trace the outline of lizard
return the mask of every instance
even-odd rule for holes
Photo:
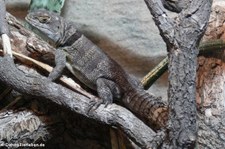
[[[165,113],[167,113],[164,103],[160,99],[155,97],[144,90],[140,82],[132,76],[127,73],[119,64],[110,57],[101,49],[92,42],[86,37],[78,31],[73,23],[67,21],[62,17],[56,13],[43,10],[36,10],[38,11],[30,12],[25,18],[28,23],[46,38],[55,44],[56,48],[55,57],[55,61],[56,65],[53,70],[49,75],[48,78],[53,81],[57,79],[62,73],[64,68],[67,67],[72,74],[76,77],[83,83],[90,88],[97,91],[99,97],[103,100],[103,104],[107,105],[112,103],[114,99],[122,99],[122,103],[129,109],[133,112],[146,120],[151,121],[150,123],[155,122],[161,122],[163,126],[165,122]],[[158,114],[159,110],[165,110],[164,114],[160,115]]]

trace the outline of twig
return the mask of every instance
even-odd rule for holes
[[[74,92],[60,85],[50,81],[47,78],[40,75],[24,73],[16,68],[14,64],[12,59],[6,55],[4,58],[0,57],[0,63],[3,65],[0,65],[0,81],[11,87],[17,91],[21,93],[38,97],[42,99],[47,99],[59,105],[67,108],[74,112],[96,120],[106,124],[119,127],[136,143],[142,148],[155,148],[159,145],[156,141],[162,140],[162,138],[157,138],[157,134],[131,113],[131,112],[124,108],[115,104],[111,104],[106,107],[104,105],[100,105],[97,109],[90,111],[90,107],[93,103],[93,100],[88,100],[88,98],[80,94]]]
[[[94,96],[82,89],[79,84],[78,84],[71,79],[65,76],[61,76],[63,77],[60,77],[60,81],[64,83],[73,90],[80,93],[85,96],[89,98],[95,99],[93,98],[97,98],[96,99],[98,98]],[[13,56],[18,57],[33,63],[45,70],[49,72],[51,72],[53,68],[50,66],[46,64],[31,58],[24,55],[16,52],[14,51],[12,51]],[[3,52],[1,49],[0,51]]]
[[[4,54],[9,54],[12,58],[12,52],[11,45],[9,37],[9,29],[6,18],[6,9],[5,2],[6,1],[2,0],[0,2],[0,34],[2,38]]]
[[[2,34],[2,41],[3,47],[4,55],[7,54],[9,54],[12,58],[12,51],[11,46],[10,39],[7,34]]]
[[[166,57],[145,76],[141,81],[145,89],[149,89],[152,85],[153,84],[154,84],[156,80],[162,76],[168,69],[168,57]],[[199,51],[200,49],[199,53],[202,54],[203,54],[216,51],[223,50],[225,49],[225,41],[221,40],[222,39],[218,39],[216,40],[209,41],[201,43],[200,42]]]
[[[153,83],[154,85],[155,81],[159,78],[167,71],[168,67],[168,57],[165,58],[156,66],[145,76],[144,77],[141,81],[142,85],[143,83],[144,89],[147,89],[151,87]]]

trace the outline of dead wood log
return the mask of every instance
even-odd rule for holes
[[[130,112],[123,108],[114,104],[111,105],[106,108],[102,106],[90,112],[90,107],[95,100],[94,99],[90,99],[85,96],[83,96],[55,83],[50,82],[44,77],[38,74],[32,74],[28,72],[23,72],[16,67],[13,62],[11,58],[7,57],[1,58],[0,72],[2,72],[0,76],[0,81],[11,87],[15,90],[23,94],[38,98],[45,101],[47,99],[73,112],[78,113],[84,116],[100,122],[106,124],[118,127],[122,130],[136,143],[143,148],[155,147],[159,144],[162,139],[160,135],[158,135],[147,126]],[[13,47],[12,45],[13,50],[35,58],[39,60],[49,62],[54,56],[54,49],[45,42],[38,39],[33,33],[26,30],[15,18],[8,14],[7,16],[8,22],[14,28],[11,28],[12,39]],[[43,133],[42,137],[47,135],[47,133]],[[15,114],[14,116],[19,116],[19,114]],[[34,123],[40,120],[36,119]],[[24,121],[20,121],[21,123]]]
[[[120,127],[132,140],[138,144],[143,148],[155,147],[158,145],[155,139],[157,134],[148,127],[141,121],[135,117],[132,113],[125,109],[114,104],[110,105],[106,108],[102,105],[93,111],[89,109],[93,102],[93,100],[72,91],[55,83],[50,82],[47,78],[37,75],[24,73],[18,70],[15,66],[12,60],[9,56],[4,56],[6,57],[0,59],[0,63],[5,65],[0,65],[0,73],[1,71],[0,79],[1,81],[21,93],[38,97],[50,100],[58,105],[63,106],[70,110],[88,117],[109,125]]]
[[[195,0],[189,1],[188,6],[180,12],[176,18],[170,18],[163,7],[161,1],[157,0],[145,0],[146,3],[160,32],[160,34],[165,42],[167,46],[169,62],[168,69],[169,67],[169,87],[168,91],[169,113],[169,124],[168,128],[169,134],[169,139],[168,145],[165,145],[165,148],[174,148],[179,149],[194,148],[197,137],[197,117],[196,100],[195,96],[196,92],[196,79],[197,57],[199,51],[197,47],[204,33],[207,26],[211,10],[212,0]]]

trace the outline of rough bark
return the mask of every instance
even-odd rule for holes
[[[212,52],[206,55],[202,55],[198,60],[199,65],[197,73],[197,93],[196,98],[198,106],[198,122],[199,126],[198,135],[198,148],[208,148],[219,149],[224,148],[225,144],[225,120],[224,115],[225,111],[224,106],[224,98],[225,92],[224,88],[225,76],[225,63],[224,58],[225,54],[224,51]],[[208,41],[214,39],[220,39],[224,41],[225,33],[224,35],[225,30],[224,26],[225,16],[225,11],[224,9],[225,5],[225,1],[214,1],[212,8],[212,11],[208,27],[204,37],[203,36],[203,41]]]
[[[211,8],[212,0],[194,0],[190,3],[188,8],[183,10],[178,16],[174,19],[169,18],[166,13],[160,2],[156,0],[145,0],[147,5],[150,10],[154,20],[160,31],[162,37],[167,44],[169,61],[169,88],[168,92],[169,110],[169,123],[168,127],[169,131],[169,144],[170,148],[182,149],[187,148],[194,148],[197,135],[197,114],[195,98],[196,90],[196,74],[198,47],[199,42],[201,38],[205,31],[209,17]]]
[[[76,148],[80,149],[85,148],[95,148],[99,149],[110,148],[110,141],[108,127],[104,125],[95,122],[82,116],[75,114],[72,112],[56,105],[51,102],[45,101],[39,98],[30,97],[26,99],[23,97],[16,103],[7,108],[3,111],[1,110],[0,117],[1,115],[0,126],[1,126],[0,135],[1,139],[0,144],[7,148],[11,148],[6,143],[9,145],[15,145],[19,143],[25,144],[28,143],[32,143],[38,145],[44,145],[45,148],[66,148],[71,149]],[[24,146],[26,148],[30,148],[32,147]]]
[[[2,72],[0,76],[0,81],[11,87],[17,91],[25,95],[31,95],[42,100],[46,101],[45,98],[73,112],[78,113],[85,116],[100,122],[106,124],[118,127],[122,130],[135,142],[140,146],[144,148],[154,147],[158,145],[158,140],[162,140],[160,134],[159,136],[141,121],[135,117],[132,113],[125,109],[121,107],[114,104],[111,105],[106,108],[102,106],[93,111],[89,112],[90,108],[94,101],[94,100],[73,92],[70,90],[55,83],[49,82],[46,78],[41,76],[37,74],[30,74],[30,70],[25,73],[17,69],[10,58],[6,57],[1,59],[0,72]],[[14,51],[21,52],[42,61],[48,61],[53,57],[54,49],[48,46],[48,44],[43,41],[38,40],[31,32],[25,30],[17,20],[8,14],[9,24],[10,24],[17,28],[12,29],[11,32],[13,36],[12,42]],[[26,133],[26,137],[29,134],[36,135],[36,138],[31,137],[33,141],[37,140],[41,136],[48,136],[47,132],[40,133],[36,134],[33,130],[39,129],[42,130],[40,126],[40,120],[36,119],[33,121],[31,121],[31,125],[38,123],[37,124],[32,131],[32,134],[29,130],[27,131],[31,133]],[[20,141],[20,132],[25,131],[23,121],[18,121],[17,125],[23,124],[22,129],[18,130],[18,134],[14,136]],[[20,114],[10,115],[13,117],[20,116]],[[10,133],[6,135],[2,134],[5,139]],[[28,51],[26,50],[20,51],[25,48],[23,47],[27,47]],[[16,138],[9,137],[11,141]],[[7,124],[13,123],[15,121],[11,121]],[[25,122],[29,122],[29,120],[25,120]],[[19,32],[16,30],[19,28]]]
[[[70,90],[63,87],[55,83],[49,82],[49,80],[39,75],[29,74],[25,74],[17,69],[13,63],[12,59],[7,56],[0,59],[1,64],[7,65],[7,68],[2,65],[0,67],[0,73],[1,71],[0,79],[1,81],[21,93],[38,97],[45,99],[49,99],[50,100],[58,105],[63,106],[70,110],[88,117],[94,119],[103,123],[120,127],[130,137],[143,148],[154,147],[156,146],[154,138],[156,135],[154,131],[153,131],[142,122],[135,117],[132,113],[125,109],[114,104],[110,105],[106,108],[102,104],[96,109],[90,111],[90,107],[95,99],[90,99],[86,97],[79,94],[75,93]]]
[[[224,132],[223,128],[224,126],[222,116],[223,109],[221,106],[221,110],[216,110],[218,103],[215,102],[211,105],[207,103],[210,101],[205,100],[198,103],[204,103],[204,106],[199,108],[203,109],[203,113],[199,114],[200,121],[199,122],[200,125],[199,130],[200,130],[198,134],[200,138],[198,139],[199,147],[219,148],[223,148],[224,144],[224,136],[223,132]],[[42,127],[46,128],[47,125],[51,126],[47,128],[53,129],[52,124],[61,124],[57,128],[56,126],[54,130],[57,135],[65,134],[65,131],[60,129],[64,129],[63,125],[68,125],[62,121],[64,120],[59,121],[51,119],[51,123],[48,123],[50,117],[44,117],[40,118],[40,113],[37,115],[33,115],[30,113],[23,110],[24,114],[19,113],[15,114],[10,111],[6,111],[8,112],[2,113],[2,117],[7,118],[12,118],[24,116],[24,121],[18,121],[18,123],[14,123],[14,119],[11,124],[15,124],[12,126],[23,124],[22,126],[28,125],[27,123],[31,122],[34,128],[29,128],[21,127],[21,129],[17,131],[18,133],[13,135],[10,133],[7,134],[8,138],[12,140],[16,137],[19,138],[26,139],[30,136],[29,138],[35,138],[31,141],[38,139],[37,138],[45,136],[45,139],[50,139],[52,134],[47,130],[42,128]],[[202,76],[198,81],[202,83],[198,87],[198,93],[202,95],[209,94],[206,99],[214,99],[221,104],[224,102],[218,100],[223,98],[222,86],[223,86],[223,67],[222,61],[213,58],[212,62],[206,63],[206,58],[200,58],[200,66],[204,66],[207,68],[199,68],[199,76]],[[17,31],[13,31],[13,35],[16,37],[13,39],[14,45],[18,46],[13,48],[19,50],[25,46],[30,50],[30,52],[25,50],[22,52],[42,61],[48,61],[49,63],[49,58],[53,58],[54,49],[50,47],[44,42],[40,44],[40,42],[34,43],[37,41],[36,37],[30,35],[29,38],[16,38],[21,35]],[[188,53],[183,51],[185,48],[183,50],[178,47],[178,49],[174,49],[169,51],[179,51],[177,55],[184,53],[183,57],[181,56],[174,60],[181,59],[184,61],[187,57],[183,58],[186,53],[189,57]],[[53,109],[52,111],[51,102],[48,106],[53,114],[55,118],[56,113]],[[212,115],[218,116],[218,113],[222,114],[220,118],[213,119]],[[89,126],[85,126],[81,123],[81,127],[91,128],[95,129],[96,127],[93,128],[93,125]],[[67,113],[65,113],[59,118],[63,118],[66,120]],[[21,136],[20,132],[25,132],[23,131],[31,132]],[[201,91],[205,89],[209,89],[209,93],[203,92]],[[74,130],[74,125],[67,131],[68,132]],[[26,35],[30,33],[22,30],[19,31],[22,32]],[[66,138],[58,138],[58,142],[63,142],[61,141]],[[221,86],[221,88],[217,90],[213,89],[215,87]],[[85,119],[89,123],[93,122],[93,120],[89,120]],[[35,134],[38,130],[42,130],[39,134]],[[181,104],[182,108],[180,109],[182,113],[184,106]],[[202,72],[207,72],[210,71],[210,73],[204,73],[204,76]],[[69,147],[73,148],[74,143]],[[10,125],[10,121],[5,119],[4,121],[8,121]],[[216,125],[216,130],[212,127]],[[102,147],[96,146],[94,148],[100,148]],[[18,22],[17,27],[21,26]],[[72,119],[74,118],[74,115],[71,115]],[[101,148],[107,148],[106,145]],[[7,132],[12,132],[9,127],[9,131]],[[211,110],[215,110],[212,114]],[[175,125],[179,127],[179,123]],[[179,73],[183,73],[179,70],[178,68]],[[176,92],[181,94],[181,91]],[[209,108],[209,105],[214,108]],[[182,37],[181,39],[179,35],[180,40],[185,37]],[[212,81],[217,78],[215,82]],[[80,129],[78,128],[75,130],[77,131]],[[60,131],[56,133],[57,130],[61,130]],[[172,57],[175,52],[174,53],[170,56]],[[208,83],[208,79],[211,79]],[[1,134],[6,131],[2,131]],[[71,140],[75,138],[69,138]],[[172,141],[176,139],[174,137]],[[59,147],[56,144],[55,147]],[[181,27],[178,29],[182,30]],[[194,54],[191,56],[195,57]],[[46,105],[40,106],[45,107]],[[82,116],[81,120],[84,119]],[[15,26],[15,21],[13,25]],[[188,70],[190,68],[185,68]],[[191,71],[187,73],[192,73]],[[179,100],[181,98],[176,98]],[[76,133],[72,135],[77,135]],[[86,148],[89,146],[87,144]],[[171,44],[169,44],[172,48]],[[187,48],[187,50],[191,50]],[[216,70],[215,72],[212,70]],[[187,98],[185,95],[185,99]],[[173,130],[172,126],[171,130]],[[86,137],[85,135],[82,137]],[[103,142],[106,140],[102,140]],[[176,144],[177,142],[173,142]],[[189,115],[190,113],[186,114]],[[192,53],[198,53],[197,52]],[[79,147],[82,148],[82,146]],[[177,66],[180,67],[182,66]],[[182,72],[185,73],[187,72]],[[186,90],[182,91],[183,92]],[[170,106],[171,108],[171,103]],[[140,126],[135,126],[138,127]],[[175,134],[170,134],[173,135]]]
[[[13,32],[13,45],[14,51],[16,51],[20,53],[22,53],[40,61],[45,62],[49,64],[54,62],[54,55],[55,49],[50,46],[45,42],[41,40],[39,40],[34,36],[32,32],[27,31],[17,20],[10,15],[6,15],[8,16],[9,24],[11,21],[11,25],[17,28],[21,34],[17,33],[18,31]],[[167,111],[166,107],[158,106],[156,105],[158,104],[152,105],[153,102],[148,104],[154,109],[149,111],[153,113],[153,116],[148,116],[147,114],[149,113],[148,110],[142,114],[139,115],[139,118],[145,119],[143,120],[150,125],[154,124],[156,130],[157,129],[165,126],[165,121],[167,121]],[[157,100],[157,102],[162,103],[161,98],[152,95],[152,99]],[[27,47],[28,51],[24,50],[21,52],[21,50],[24,46]],[[125,105],[128,107],[133,104],[129,103],[126,103],[129,105]],[[18,43],[20,44],[18,47]],[[74,79],[73,75],[72,78]]]
[[[9,31],[5,15],[6,13],[5,2],[6,1],[2,0],[0,2],[0,15],[1,13],[0,18],[0,35],[5,34],[9,35]]]

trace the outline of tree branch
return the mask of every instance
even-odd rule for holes
[[[8,58],[1,58],[0,63],[1,63],[0,70],[5,73],[1,73],[0,80],[10,86],[17,91],[21,92],[21,93],[35,96],[50,100],[56,103],[69,109],[74,112],[78,113],[90,118],[94,119],[103,123],[116,126],[120,128],[133,140],[143,148],[154,147],[158,145],[162,140],[161,136],[159,136],[141,121],[135,117],[132,113],[125,109],[117,105],[113,104],[105,108],[101,106],[95,110],[89,112],[91,106],[96,98],[92,98],[89,96],[83,96],[79,94],[75,93],[68,89],[56,84],[49,81],[44,77],[31,74],[25,74],[20,71],[18,71],[12,61]],[[55,49],[51,47],[45,42],[39,39],[31,32],[26,30],[14,17],[7,13],[7,17],[8,23],[14,28],[11,28],[13,38],[12,42],[14,51],[18,51],[42,61],[52,61],[54,54]],[[160,109],[156,111],[156,115],[160,117],[159,113]],[[24,58],[20,59],[25,63]],[[166,121],[158,121],[164,123]]]
[[[169,60],[169,88],[168,92],[169,110],[169,145],[172,148],[180,149],[189,148],[194,148],[195,143],[197,136],[197,115],[195,95],[196,93],[196,78],[197,56],[199,51],[197,47],[198,47],[199,42],[205,31],[209,18],[212,0],[192,0],[187,8],[183,10],[179,13],[178,17],[171,21],[164,13],[162,5],[158,0],[145,0],[146,3],[160,32],[162,37],[166,43],[169,52],[168,56]]]
[[[9,29],[6,19],[6,9],[5,2],[6,1],[2,0],[0,2],[0,34],[2,38],[3,46],[4,54],[10,54],[8,55],[12,56],[12,51],[9,36],[8,38],[9,34]]]
[[[145,76],[141,81],[145,89],[149,89],[152,85],[153,84],[154,84],[156,80],[162,76],[168,69],[168,57],[166,57]],[[199,50],[199,54],[207,54],[205,53],[220,51],[225,49],[225,41],[224,41],[220,39],[214,39],[216,40],[205,41],[200,43]]]
[[[165,43],[167,43],[167,46],[169,46],[174,43],[174,39],[175,29],[174,30],[175,25],[174,20],[168,17],[167,13],[166,12],[164,7],[163,6],[161,1],[159,0],[145,0],[145,2],[152,15],[154,21],[158,28],[160,32],[161,37],[164,39]]]
[[[6,19],[6,13],[5,0],[1,0],[0,3],[0,35],[5,34],[9,35],[9,30],[8,25]]]
[[[48,79],[44,77],[31,74],[25,74],[17,69],[14,64],[11,58],[7,56],[3,57],[5,58],[0,58],[0,80],[17,91],[25,94],[43,98],[48,99],[57,104],[65,107],[75,112],[109,125],[120,127],[132,140],[144,148],[155,147],[156,143],[155,141],[156,133],[148,127],[141,121],[135,117],[132,113],[125,109],[121,107],[114,104],[110,105],[106,108],[102,104],[95,110],[90,111],[90,107],[93,103],[93,99],[90,99],[86,97],[76,93],[57,84],[49,81]]]

